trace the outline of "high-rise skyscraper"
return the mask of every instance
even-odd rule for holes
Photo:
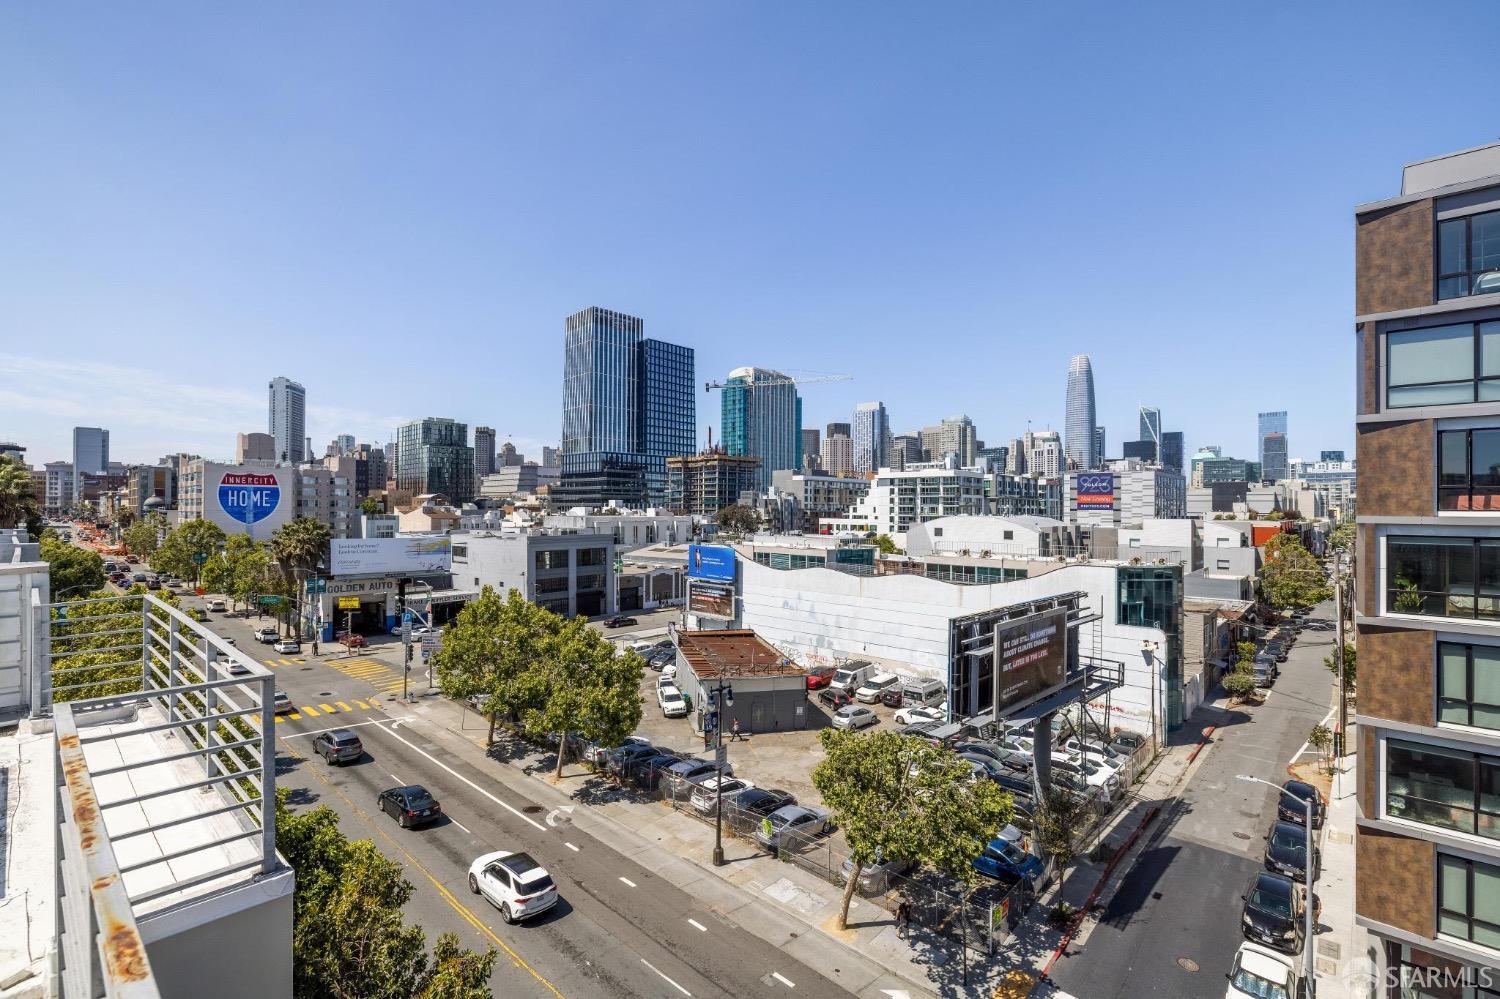
[[[725,450],[732,455],[746,455],[761,458],[761,464],[756,474],[757,488],[762,491],[770,487],[772,471],[781,470],[801,470],[801,400],[791,379],[780,372],[752,367],[740,367],[730,373],[722,390],[721,409],[721,431]]]
[[[91,427],[74,427],[73,432],[72,495],[76,503],[84,496],[83,479],[87,476],[106,474],[109,470],[109,431],[103,428]]]
[[[473,483],[474,453],[467,441],[467,425],[448,418],[429,417],[407,423],[398,428],[399,464],[396,474],[397,488],[419,495],[437,493],[457,504],[471,499],[475,493]]]
[[[1181,431],[1168,431],[1161,434],[1161,441],[1158,459],[1160,464],[1166,469],[1179,472],[1183,472],[1184,452],[1184,437]]]
[[[854,471],[859,472],[872,472],[890,465],[889,448],[891,435],[886,411],[882,401],[858,403],[853,416],[852,429]]]
[[[938,425],[924,428],[920,433],[920,448],[922,453],[914,460],[942,461],[947,454],[955,454],[960,466],[972,466],[976,460],[977,442],[975,425],[966,414],[943,419]],[[908,454],[906,459],[913,460],[912,456]]]
[[[1287,464],[1288,447],[1287,432],[1287,411],[1273,411],[1258,413],[1258,454],[1264,480],[1273,481],[1287,478],[1288,471]],[[1276,434],[1274,442],[1267,440]]]
[[[826,471],[835,476],[847,477],[854,474],[852,438],[845,432],[832,432],[825,437],[822,448],[823,463]],[[848,424],[830,424],[830,427],[842,427],[847,428]]]
[[[269,432],[274,439],[276,460],[299,464],[307,460],[305,416],[306,394],[302,385],[283,376],[279,376],[269,381]]]
[[[561,479],[553,491],[554,499],[563,503],[599,506],[615,499],[635,506],[666,502],[666,457],[693,453],[696,435],[696,398],[693,392],[694,354],[692,348],[644,338],[641,318],[592,306],[566,319]]]
[[[473,433],[474,463],[474,469],[476,477],[492,474],[496,466],[496,435],[493,428],[481,426],[476,426]]]
[[[1102,465],[1106,458],[1106,428],[1101,425],[1095,427],[1095,461],[1096,465]]]
[[[1341,462],[1345,461],[1345,450],[1322,450],[1320,453],[1320,461],[1325,462]]]
[[[1156,407],[1148,407],[1142,406],[1139,411],[1139,439],[1143,441],[1158,441],[1161,434],[1161,410]]]
[[[807,467],[811,458],[811,465],[818,468],[821,464],[821,456],[820,433],[817,428],[803,428],[801,432],[802,440],[802,452],[803,466]]]
[[[1096,449],[1096,415],[1094,385],[1090,359],[1081,353],[1070,360],[1067,384],[1064,452],[1069,463],[1081,469],[1092,469],[1098,464]]]

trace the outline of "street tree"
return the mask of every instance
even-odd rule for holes
[[[145,606],[147,591],[142,584],[134,584],[123,599],[95,599],[54,608],[50,625],[54,700],[65,701],[131,692],[140,689],[143,674],[139,657],[133,661],[119,649],[121,638],[119,632],[126,615],[134,615],[138,635],[140,615]],[[154,607],[150,613],[168,629],[186,633],[185,626],[171,620],[166,612]],[[153,595],[154,599],[171,607],[179,607],[178,598],[164,591]],[[99,589],[87,596],[103,598],[114,595]]]
[[[1356,530],[1353,518],[1348,518],[1341,521],[1338,525],[1330,534],[1328,540],[1330,548],[1342,552],[1350,552],[1354,550],[1356,539]]]
[[[38,506],[33,489],[32,477],[28,468],[20,462],[5,456],[0,456],[0,529],[27,526],[29,521],[38,514]]]
[[[1266,559],[1260,571],[1260,586],[1262,598],[1275,607],[1309,608],[1330,598],[1332,590],[1320,563],[1301,543],[1294,535],[1282,533],[1271,539],[1265,546]]]
[[[1343,648],[1343,666],[1342,679],[1344,692],[1354,692],[1356,684],[1356,672],[1357,652],[1354,643],[1346,643]],[[1340,679],[1336,653],[1331,653],[1323,659],[1323,664],[1328,671],[1333,674],[1336,680]]]
[[[1043,792],[1033,811],[1033,829],[1040,852],[1046,857],[1052,859],[1060,869],[1070,863],[1078,853],[1077,830],[1086,825],[1088,806],[1086,800],[1079,795],[1062,788],[1052,787]]]
[[[737,503],[722,508],[715,516],[715,523],[727,532],[740,535],[753,533],[759,526],[759,516],[747,506]]]
[[[299,582],[315,572],[319,564],[327,558],[332,532],[325,523],[306,517],[298,517],[272,532],[270,550],[280,569],[287,592],[297,593]],[[296,640],[301,641],[301,615],[297,615],[294,623]]]
[[[151,560],[154,568],[182,579],[190,578],[196,580],[200,579],[200,564],[207,564],[207,559],[214,555],[226,541],[225,532],[217,525],[207,520],[195,519],[185,522],[172,529],[163,540]],[[202,556],[202,562],[198,561],[197,556]]]
[[[64,542],[53,531],[43,531],[39,547],[41,559],[49,564],[50,590],[54,597],[71,595],[75,598],[83,595],[81,591],[93,591],[103,589],[105,582],[102,558],[95,552]]]
[[[1308,736],[1307,742],[1309,747],[1319,752],[1322,756],[1324,769],[1331,769],[1331,753],[1334,743],[1333,732],[1326,725],[1319,723],[1313,727]]]
[[[156,551],[159,545],[159,540],[165,527],[165,519],[158,514],[153,514],[134,522],[123,530],[121,540],[129,552],[143,558],[150,558]]]
[[[854,866],[844,887],[838,928],[847,929],[849,905],[864,868],[882,858],[900,858],[929,863],[963,880],[972,876],[971,863],[1012,816],[1012,798],[991,781],[970,779],[971,765],[950,751],[892,731],[865,733],[826,729],[819,734],[826,757],[813,769],[812,782],[846,836]]]
[[[406,923],[402,911],[415,889],[402,875],[400,865],[382,856],[369,839],[350,841],[338,827],[338,816],[325,805],[299,815],[286,806],[287,789],[278,789],[276,805],[276,845],[295,872],[293,939],[293,994],[300,999],[394,999],[413,996],[422,999],[479,999],[490,996],[489,979],[497,953],[492,948],[483,954],[461,949],[452,933],[439,936],[432,959],[427,954],[422,927]]]
[[[1255,688],[1255,682],[1253,674],[1243,670],[1236,669],[1223,677],[1221,682],[1228,694],[1235,700],[1245,700],[1252,694]]]
[[[642,714],[640,685],[644,662],[638,654],[629,651],[619,656],[615,647],[581,618],[562,621],[547,643],[545,654],[533,667],[529,681],[534,706],[528,710],[523,722],[533,735],[551,734],[556,737],[558,753],[555,774],[561,777],[568,735],[575,735],[599,745],[618,745],[639,726]]]
[[[509,590],[504,597],[486,585],[477,599],[469,602],[444,632],[442,644],[433,655],[432,662],[440,688],[446,696],[465,701],[477,696],[482,699],[478,706],[490,721],[487,743],[493,743],[497,718],[515,719],[535,703],[536,687],[528,675],[550,649],[549,640],[555,635],[561,622],[557,616],[526,600],[517,589]]]

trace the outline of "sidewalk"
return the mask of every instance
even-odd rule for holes
[[[1322,849],[1322,868],[1315,890],[1323,905],[1316,934],[1315,961],[1317,993],[1320,999],[1368,999],[1370,994],[1366,980],[1356,972],[1364,965],[1350,965],[1353,960],[1370,957],[1368,932],[1355,924],[1355,848],[1354,837],[1357,813],[1358,757],[1353,751],[1343,760],[1332,791],[1328,796],[1329,811],[1323,832]],[[1357,729],[1351,726],[1348,746],[1358,748]]]

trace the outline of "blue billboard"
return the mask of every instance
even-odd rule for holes
[[[1077,486],[1076,504],[1078,510],[1113,510],[1115,481],[1113,473],[1079,473],[1076,478]]]
[[[735,550],[731,547],[693,544],[689,546],[688,569],[688,576],[692,578],[730,582],[735,580]]]
[[[247,525],[251,525],[271,515],[279,505],[280,487],[275,476],[271,474],[237,473],[225,473],[222,477],[218,489],[218,501],[221,508],[230,518]]]

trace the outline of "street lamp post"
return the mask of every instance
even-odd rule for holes
[[[717,679],[717,686],[711,693],[710,705],[715,734],[716,792],[715,825],[715,843],[712,855],[713,866],[724,866],[724,855],[722,846],[723,770],[725,751],[722,738],[723,722],[721,715],[721,707],[732,707],[734,702],[732,686],[726,686],[722,672]]]
[[[1313,958],[1314,916],[1314,895],[1313,800],[1305,797],[1302,801],[1305,811],[1305,871],[1306,897],[1304,901],[1305,938],[1303,951],[1304,967],[1309,999],[1316,996],[1315,972]],[[1281,793],[1283,789],[1270,781],[1250,775],[1238,774],[1236,780],[1263,784]]]

